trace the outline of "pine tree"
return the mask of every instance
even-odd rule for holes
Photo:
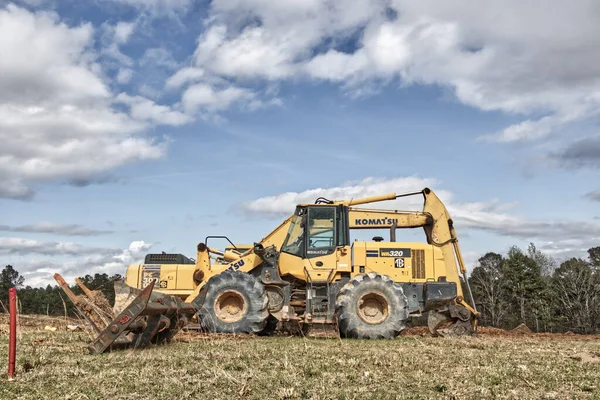
[[[0,273],[0,300],[4,306],[4,307],[8,307],[8,292],[10,288],[15,288],[20,289],[24,282],[24,278],[10,265],[6,265]],[[3,309],[1,311],[3,312],[8,311]]]
[[[545,329],[547,320],[546,313],[549,295],[548,286],[541,273],[542,269],[541,265],[532,258],[526,255],[518,247],[512,247],[509,251],[503,270],[504,279],[504,283],[503,287],[506,292],[507,314],[509,318],[508,323],[513,326],[519,323],[524,323],[537,331]]]
[[[600,268],[600,246],[596,246],[598,247],[591,248],[588,250],[589,258],[591,265],[596,268]]]

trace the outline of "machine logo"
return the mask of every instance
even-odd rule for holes
[[[355,219],[355,225],[358,226],[378,226],[376,225],[390,226],[394,223],[398,223],[398,219],[393,219],[385,217],[385,218]]]
[[[243,260],[240,260],[235,263],[232,263],[228,269],[226,270],[235,271],[236,271],[245,264]]]

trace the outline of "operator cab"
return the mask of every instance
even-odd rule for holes
[[[347,221],[347,208],[341,205],[312,205],[308,206],[298,206],[294,214],[285,240],[280,251],[302,258],[312,258],[319,257],[331,254],[335,252],[336,248],[345,246],[349,244],[349,231]]]

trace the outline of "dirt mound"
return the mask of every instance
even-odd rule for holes
[[[511,330],[511,332],[519,334],[527,335],[531,335],[533,333],[525,324],[521,323],[521,324],[517,326],[517,327]]]
[[[511,334],[507,331],[503,329],[499,328],[491,327],[478,327],[477,329],[477,333],[481,335],[492,336],[511,336]]]
[[[401,335],[404,336],[421,336],[423,337],[427,336],[431,336],[431,335],[428,328],[424,326],[417,326],[413,327],[409,327],[402,331]]]
[[[504,337],[529,336],[535,335],[526,325],[522,324],[512,330],[505,330],[500,328],[480,326],[477,330],[477,334],[481,336]],[[415,327],[410,327],[406,329],[402,332],[402,336],[422,336],[420,337],[432,336],[429,331],[427,327],[423,326],[417,326]]]

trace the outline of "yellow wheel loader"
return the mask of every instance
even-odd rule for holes
[[[170,326],[177,326],[173,315],[185,316],[195,313],[201,328],[208,332],[270,334],[278,327],[295,326],[302,329],[315,324],[334,324],[343,338],[394,338],[404,329],[409,317],[427,314],[429,330],[435,335],[467,335],[476,329],[478,316],[467,280],[469,303],[464,298],[460,276],[466,273],[452,220],[445,206],[429,188],[418,192],[403,194],[391,194],[351,200],[329,200],[321,197],[313,204],[298,204],[294,213],[260,241],[250,246],[229,246],[223,252],[208,247],[208,241],[218,237],[210,236],[198,245],[196,261],[179,254],[150,254],[144,264],[128,266],[125,284],[139,291],[150,285],[171,302]],[[407,211],[361,208],[356,206],[416,195],[424,196],[422,211]],[[389,241],[377,235],[372,241],[350,241],[350,231],[362,229],[389,229]],[[396,241],[396,231],[403,228],[423,228],[427,243]],[[157,305],[150,302],[133,319],[147,319]]]

